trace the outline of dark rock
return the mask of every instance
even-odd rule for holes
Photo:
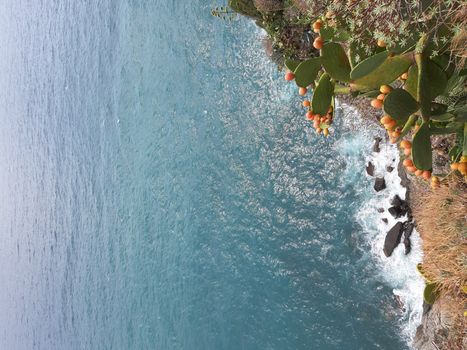
[[[405,247],[405,255],[408,255],[410,253],[411,249],[411,242],[409,238],[410,237],[405,237],[403,242]]]
[[[406,214],[410,211],[407,201],[403,200],[397,195],[391,200],[391,204],[394,206],[391,208],[389,208],[389,212],[396,218],[398,218]]]
[[[405,238],[409,238],[410,237],[412,233],[414,228],[414,224],[412,223],[406,222],[404,226],[404,231],[403,233]]]
[[[395,168],[391,166],[387,166],[386,169],[387,172],[392,172],[394,169]]]
[[[410,200],[410,193],[408,189],[410,188],[410,181],[408,178],[407,173],[404,166],[402,161],[401,160],[398,164],[398,174],[401,180],[401,185],[406,188],[407,188],[406,199],[406,200]]]
[[[385,209],[384,211],[384,208],[378,208],[377,211],[379,213],[384,213]]]
[[[382,138],[380,137],[375,137],[374,140],[375,142],[373,146],[373,152],[378,152],[376,153],[380,152],[380,143],[382,140]]]
[[[388,219],[387,218],[383,218],[382,221],[386,224],[388,224]]]
[[[395,195],[391,201],[391,205],[395,206],[399,206],[399,207],[403,205],[405,202],[405,201],[401,199],[398,195]]]
[[[397,206],[393,206],[388,209],[388,211],[393,217],[397,219],[398,218],[402,216],[402,212],[401,208]]]
[[[375,166],[371,163],[373,162],[369,162],[366,168],[366,171],[368,175],[373,176],[374,176],[374,174]]]
[[[376,178],[374,186],[375,191],[379,192],[380,191],[385,189],[386,188],[385,179],[383,178]]]
[[[399,244],[401,240],[403,225],[401,222],[397,222],[388,232],[385,239],[383,252],[384,251],[385,256],[387,257],[391,256],[394,250]]]

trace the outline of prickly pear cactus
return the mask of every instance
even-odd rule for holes
[[[321,67],[321,60],[319,57],[315,57],[302,62],[296,67],[295,72],[295,76],[296,84],[300,87],[307,87],[314,82],[316,78]]]
[[[408,117],[419,110],[419,106],[417,102],[411,95],[411,94],[403,89],[398,88],[393,90],[385,97],[383,106],[384,112],[396,120],[407,121]]]
[[[337,43],[330,42],[325,44],[321,50],[321,61],[323,66],[326,71],[333,79],[342,81],[343,82],[350,82],[350,74],[351,68],[349,60],[346,54],[344,49],[341,45]]]
[[[331,105],[334,92],[334,84],[331,80],[330,74],[324,73],[321,77],[317,86],[313,93],[312,104],[312,110],[316,113],[320,115],[326,115],[328,110]]]
[[[432,151],[430,137],[431,135],[428,122],[424,122],[420,127],[413,137],[412,150],[412,156],[413,162],[416,168],[422,170],[432,170]]]

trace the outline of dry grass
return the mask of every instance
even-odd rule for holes
[[[452,179],[448,185],[435,190],[417,194],[414,205],[414,216],[423,239],[423,248],[424,252],[423,269],[426,276],[430,281],[438,283],[440,291],[444,294],[454,296],[461,299],[462,303],[467,302],[466,294],[462,293],[462,287],[467,285],[467,191],[465,183],[461,180]]]

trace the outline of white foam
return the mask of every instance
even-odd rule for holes
[[[407,216],[395,220],[386,210],[391,206],[390,201],[396,194],[403,200],[406,196],[406,189],[401,184],[401,180],[398,174],[397,166],[399,162],[399,153],[396,146],[389,144],[383,140],[381,144],[381,149],[380,153],[372,152],[370,146],[365,158],[365,165],[370,161],[375,165],[375,176],[384,176],[386,184],[386,189],[377,193],[373,189],[373,176],[368,191],[369,198],[358,213],[357,220],[362,227],[365,238],[371,248],[369,252],[377,267],[377,273],[385,283],[393,289],[393,293],[397,296],[403,305],[400,315],[401,334],[406,341],[411,344],[417,328],[421,321],[423,305],[423,296],[424,282],[415,267],[422,259],[421,239],[415,229],[410,237],[411,243],[411,252],[405,256],[405,248],[401,242],[388,259],[384,254],[383,249],[385,237],[389,229],[399,221],[403,222],[407,220]],[[366,123],[353,107],[343,104],[342,106],[346,113],[345,123]],[[376,134],[380,127],[370,126],[364,130],[366,142],[372,142],[371,133]],[[391,172],[386,171],[386,166],[391,166],[395,169]],[[384,208],[384,213],[378,213],[377,208]],[[389,220],[387,224],[382,221],[383,217]]]

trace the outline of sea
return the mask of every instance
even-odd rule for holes
[[[189,350],[407,350],[421,319],[423,282],[414,268],[422,257],[418,232],[412,235],[412,253],[405,255],[402,243],[388,259],[382,252],[385,234],[397,220],[377,210],[389,208],[392,196],[406,197],[396,170],[388,173],[386,166],[398,167],[398,149],[383,142],[381,152],[372,152],[373,137],[384,136],[378,126],[363,119],[354,108],[338,101],[335,120],[329,139],[316,135],[304,112],[295,84],[283,81],[283,74],[268,57],[262,43],[265,35],[251,19],[238,17],[230,21],[211,16],[211,8],[226,4],[211,0],[0,0],[0,350],[126,349]],[[378,175],[385,177],[387,188],[377,194],[373,189],[374,178],[365,173],[366,162],[373,161]]]

